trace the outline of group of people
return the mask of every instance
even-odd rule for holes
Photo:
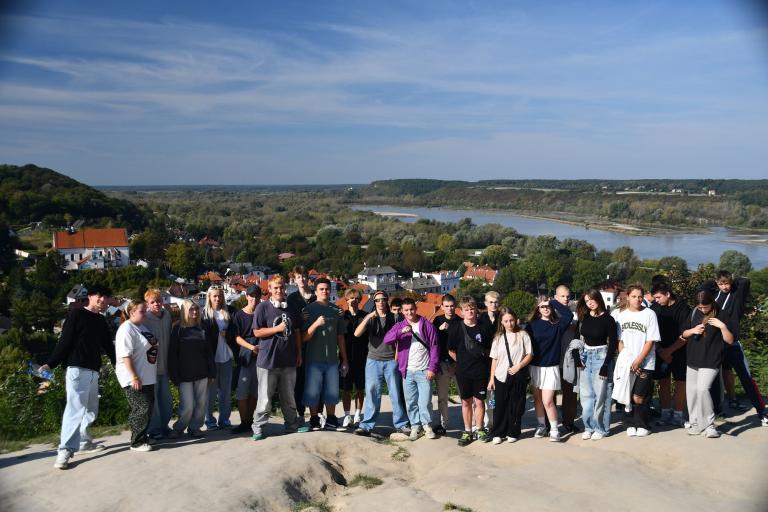
[[[563,435],[576,433],[577,403],[581,403],[584,440],[599,440],[610,434],[612,403],[624,404],[628,437],[646,437],[652,432],[650,403],[657,381],[661,411],[657,424],[686,427],[689,434],[719,437],[714,418],[722,408],[720,378],[722,367],[735,370],[763,425],[768,426],[763,398],[749,372],[739,341],[739,326],[750,282],[719,271],[716,281],[702,285],[692,310],[661,275],[654,280],[649,294],[639,285],[628,286],[625,300],[609,313],[599,290],[590,289],[578,297],[574,315],[570,306],[570,290],[561,284],[553,297],[538,296],[534,309],[526,319],[499,304],[499,293],[488,291],[482,313],[472,297],[442,296],[440,315],[431,320],[419,315],[413,298],[390,298],[384,290],[373,293],[371,312],[360,310],[361,293],[352,287],[345,292],[346,311],[330,301],[331,283],[325,278],[316,279],[312,288],[303,267],[296,267],[292,275],[298,290],[287,296],[285,277],[276,274],[268,279],[268,298],[256,284],[245,289],[246,305],[236,311],[226,304],[222,287],[210,286],[204,307],[188,299],[180,306],[180,320],[174,324],[158,290],[147,290],[143,300],[130,301],[114,338],[103,316],[109,291],[97,286],[89,287],[87,307],[69,313],[60,340],[44,369],[65,365],[67,399],[55,467],[65,469],[74,453],[103,450],[87,433],[98,412],[98,380],[102,352],[109,356],[129,405],[130,450],[149,452],[155,439],[204,436],[203,430],[232,428],[232,434],[250,433],[254,441],[262,440],[277,394],[287,433],[352,429],[359,436],[372,436],[379,419],[384,384],[392,404],[393,437],[413,440],[443,436],[449,427],[448,407],[451,382],[456,382],[461,402],[460,447],[476,441],[499,443],[519,440],[529,384],[532,390],[537,426],[532,437],[560,441]],[[178,387],[180,400],[176,422],[172,420],[171,382]],[[234,428],[230,422],[233,386],[241,423]],[[722,373],[732,407],[737,405],[729,370]],[[437,412],[432,411],[433,381],[437,392]],[[556,405],[556,392],[562,391],[561,416]],[[340,399],[344,410],[341,422],[335,413]]]

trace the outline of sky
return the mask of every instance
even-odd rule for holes
[[[479,1],[432,0],[356,1],[233,0],[226,2],[133,0],[129,2],[27,0],[0,4],[0,163],[46,166],[91,185],[291,184],[364,183],[388,178],[485,179],[550,178],[768,178],[768,18],[762,2],[698,0],[625,2],[605,1]]]

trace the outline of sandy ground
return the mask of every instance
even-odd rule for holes
[[[53,470],[55,449],[42,445],[0,456],[0,511],[96,511],[291,510],[298,502],[325,501],[333,511],[439,511],[449,502],[478,511],[507,511],[524,505],[528,510],[619,510],[694,511],[711,510],[768,511],[768,428],[760,427],[754,414],[733,416],[721,428],[725,435],[718,439],[687,436],[684,430],[661,427],[648,438],[627,438],[618,421],[623,413],[616,413],[611,436],[599,441],[583,441],[578,434],[558,443],[532,438],[533,413],[526,415],[523,437],[518,443],[496,445],[476,443],[462,449],[456,445],[457,430],[449,430],[449,437],[433,440],[422,438],[415,442],[383,443],[345,433],[328,432],[282,435],[279,419],[269,426],[267,440],[253,443],[248,436],[233,437],[228,431],[213,431],[203,439],[160,442],[151,453],[129,452],[127,433],[99,440],[108,446],[103,453],[74,456],[69,470]],[[347,485],[358,473],[379,478],[384,484],[371,489]],[[451,405],[453,427],[459,424],[459,406]],[[391,415],[384,412],[381,433],[387,433]],[[403,461],[393,459],[396,450],[410,455]]]

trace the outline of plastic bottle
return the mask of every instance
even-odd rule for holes
[[[28,362],[28,368],[27,372],[31,375],[46,380],[53,380],[53,372],[49,370],[41,370],[41,365],[32,362]]]
[[[495,409],[495,394],[494,390],[489,389],[487,392],[487,408],[490,409]]]

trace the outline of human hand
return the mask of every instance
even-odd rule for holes
[[[717,328],[722,329],[725,325],[722,321],[716,318],[710,318],[707,323]]]
[[[487,386],[487,390],[494,391],[495,391],[495,384],[494,379],[490,379]]]
[[[427,380],[431,380],[430,381],[434,378],[435,374],[432,371],[428,370],[427,369],[426,376]]]
[[[692,331],[694,335],[702,335],[705,329],[705,325],[703,324],[699,324],[692,328],[691,327],[691,331]]]
[[[507,371],[508,375],[512,376],[519,372],[519,364],[518,366],[517,364],[510,367],[509,367]]]
[[[405,334],[406,333],[411,332],[411,327],[409,326],[405,326],[401,331],[401,333]]]
[[[445,322],[444,323],[440,325],[439,330],[443,331],[448,329],[448,324],[449,323]]]
[[[662,360],[668,364],[671,364],[673,358],[671,352],[667,349],[662,349],[657,352],[657,354]]]
[[[630,368],[632,372],[638,375],[640,374],[643,361],[643,360],[638,358],[633,361]]]
[[[133,390],[137,391],[141,390],[142,386],[141,380],[140,380],[138,376],[134,376],[133,380],[132,378],[131,386]]]
[[[316,327],[324,326],[326,324],[326,320],[324,316],[320,316],[315,320],[314,324],[315,322]]]
[[[604,364],[599,370],[599,376],[601,380],[606,380],[608,375],[608,366]]]

